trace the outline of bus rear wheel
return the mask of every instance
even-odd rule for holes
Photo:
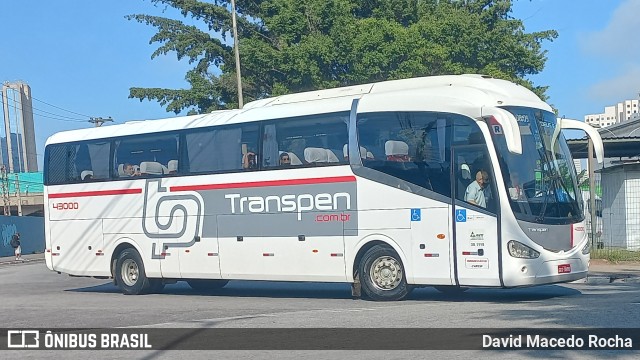
[[[117,283],[123,294],[128,295],[136,295],[148,293],[151,289],[151,284],[149,280],[146,276],[143,262],[139,254],[136,250],[130,248],[122,251],[119,255],[116,262],[116,269],[115,274]]]
[[[386,246],[376,245],[367,251],[362,258],[358,268],[362,289],[365,295],[372,300],[379,301],[394,301],[404,299],[410,292],[410,288],[407,284],[404,268],[399,256],[394,250]]]
[[[193,290],[205,291],[223,288],[228,282],[228,280],[206,279],[191,279],[186,281]]]

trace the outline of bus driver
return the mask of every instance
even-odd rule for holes
[[[465,194],[465,201],[470,203],[481,207],[486,208],[486,199],[485,192],[484,188],[488,182],[489,179],[487,171],[481,170],[476,173],[476,181],[472,182],[467,188]]]

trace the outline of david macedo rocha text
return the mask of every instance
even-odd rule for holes
[[[543,335],[537,335],[527,334],[524,338],[523,343],[523,335],[509,335],[509,337],[493,337],[490,335],[483,335],[483,348],[503,349],[508,348],[608,348],[633,348],[633,342],[631,338],[627,338],[616,335],[613,337],[601,337],[597,335],[578,336],[572,335],[565,337],[547,337]]]

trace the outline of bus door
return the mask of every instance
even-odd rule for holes
[[[454,256],[454,276],[455,284],[463,286],[500,286],[499,271],[499,254],[498,227],[499,223],[498,219],[499,205],[495,184],[496,180],[493,174],[491,160],[484,144],[455,146],[453,150],[454,173],[452,187],[452,217],[453,231],[452,252]]]

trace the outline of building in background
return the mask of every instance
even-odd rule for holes
[[[586,123],[594,127],[602,128],[625,121],[637,118],[639,115],[640,100],[625,100],[613,106],[606,107],[604,113],[598,114],[587,114],[584,119]]]
[[[29,85],[21,82],[5,82],[2,86],[2,91],[1,96],[3,109],[4,129],[2,136],[0,136],[0,160],[9,173],[28,172],[37,172],[38,170],[33,113],[31,91]]]

